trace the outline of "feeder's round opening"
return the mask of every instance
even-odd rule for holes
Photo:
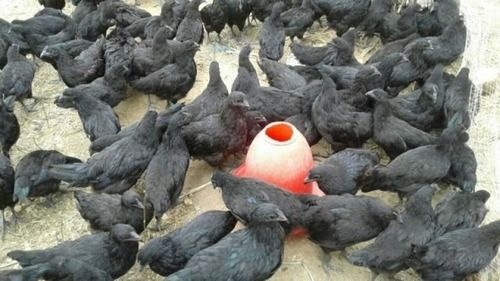
[[[286,124],[281,123],[279,124],[273,125],[266,129],[266,135],[272,139],[276,141],[283,142],[289,141],[292,137],[293,135],[293,131],[292,127]]]

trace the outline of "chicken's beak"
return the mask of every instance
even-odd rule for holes
[[[140,241],[141,238],[140,237],[136,232],[132,232],[128,235],[130,235],[130,237],[126,239],[125,240],[125,241],[136,242]]]
[[[304,178],[304,183],[309,183],[317,181],[316,180],[312,178],[311,179],[309,174],[308,176],[306,176],[305,180]]]
[[[48,53],[47,53],[46,49],[43,49],[43,50],[40,55],[40,59],[41,57],[42,59],[48,57]]]
[[[280,213],[278,218],[277,221],[284,222],[288,222],[288,220],[284,214],[282,213]]]
[[[376,96],[373,90],[371,91],[370,91],[365,94],[366,96],[371,98],[376,99]]]
[[[139,209],[143,209],[145,208],[141,201],[138,199],[136,199],[135,206],[135,207]]]

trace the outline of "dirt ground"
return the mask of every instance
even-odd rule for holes
[[[39,60],[35,60],[38,67],[34,82],[34,95],[43,99],[35,108],[36,112],[27,114],[17,105],[15,110],[21,125],[21,137],[12,150],[12,160],[15,165],[24,154],[37,149],[55,149],[72,156],[87,159],[89,142],[84,133],[76,111],[58,108],[53,103],[54,98],[61,93],[65,86],[51,66]],[[16,263],[6,257],[7,252],[16,249],[36,249],[48,247],[63,241],[75,239],[89,233],[88,225],[79,215],[75,208],[72,192],[61,192],[54,197],[55,204],[49,207],[42,198],[16,206],[21,221],[17,227],[9,229],[5,240],[0,243],[0,270],[16,268]],[[469,143],[476,153],[479,164],[477,189],[487,189],[492,195],[487,205],[490,210],[486,221],[500,220],[500,192],[497,188],[500,182],[500,175],[497,167],[500,154],[500,142],[498,138],[498,110],[500,103],[497,95],[491,93],[482,97],[480,113],[476,116],[474,126],[470,129],[471,139]],[[320,260],[321,250],[305,238],[292,238],[287,241],[283,265],[270,280],[279,281],[370,280],[369,269],[352,266],[339,254],[332,254],[332,264],[334,271],[328,276],[323,269]],[[241,35],[233,36],[227,27],[222,34],[222,41],[218,40],[214,34],[203,43],[201,50],[195,57],[198,68],[197,80],[185,101],[189,102],[204,89],[208,81],[208,64],[215,59],[220,63],[222,77],[229,89],[237,73],[237,58],[240,47],[248,43],[254,47],[252,59],[255,63],[258,46],[258,26],[248,26]],[[168,213],[164,219],[162,232],[145,231],[142,235],[143,241],[168,233],[203,211],[224,208],[219,192],[213,189],[209,180],[213,169],[201,161],[192,161],[186,179],[183,196],[179,205]],[[140,119],[146,111],[147,100],[144,95],[130,91],[130,97],[115,108],[123,127]],[[0,0],[3,8],[0,12],[0,17],[7,20],[28,18],[41,8],[35,0],[18,0],[14,1]],[[322,44],[330,40],[335,33],[315,25],[305,37],[305,41],[311,44]],[[141,273],[137,265],[119,280],[164,280],[148,269]],[[472,279],[487,281],[500,280],[498,257],[490,266]],[[360,60],[375,51],[379,43],[375,40],[358,40],[356,55]],[[159,14],[160,8],[159,0],[137,0],[139,6],[155,14]],[[419,280],[413,271],[405,271],[396,276],[402,280]],[[393,205],[398,203],[397,197],[386,193],[371,193],[383,198]],[[287,63],[297,63],[287,47],[283,61]],[[323,143],[312,148],[315,153],[324,155],[327,149]],[[155,109],[162,110],[166,104],[156,99]],[[64,12],[70,13],[73,8],[69,2]],[[143,185],[139,182],[136,189],[141,191]],[[260,72],[261,81],[266,80]],[[443,190],[438,193],[443,194],[447,190]]]

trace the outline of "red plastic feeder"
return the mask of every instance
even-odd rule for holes
[[[248,151],[245,162],[239,167],[233,171],[233,174],[238,176],[255,178],[278,186],[291,192],[298,193],[311,193],[319,195],[324,195],[314,182],[305,184],[304,181],[310,170],[314,165],[311,149],[303,135],[291,124],[286,122],[274,122],[267,125],[255,138],[251,144]]]

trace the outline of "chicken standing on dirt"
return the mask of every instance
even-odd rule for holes
[[[497,220],[489,224],[476,228],[471,228],[450,232],[424,245],[419,245],[414,248],[412,258],[409,263],[424,281],[439,280],[448,281],[463,280],[468,276],[478,272],[486,267],[494,259],[497,254],[500,243],[500,221]]]
[[[64,108],[73,107],[72,96],[85,95],[91,96],[107,104],[111,107],[116,107],[119,103],[125,99],[127,84],[125,77],[126,73],[129,69],[121,65],[116,65],[109,69],[104,75],[105,76],[96,79],[89,84],[82,84],[72,88],[68,88],[64,90],[61,96],[57,97],[54,103],[58,106]]]
[[[438,203],[435,208],[436,216],[436,231],[435,236],[438,237],[455,230],[477,227],[482,223],[488,211],[485,205],[487,200],[490,198],[490,193],[483,190],[471,193],[459,192],[451,192],[447,194],[445,198]]]
[[[249,219],[248,225],[245,229],[239,230],[226,236],[216,244],[201,251],[192,257],[183,269],[168,277],[168,280],[175,281],[199,281],[206,280],[219,281],[228,280],[251,281],[261,281],[266,280],[274,274],[281,264],[284,250],[284,244],[285,234],[279,222],[286,222],[287,218],[279,209],[276,205],[267,203],[262,203],[257,205],[246,215]]]
[[[159,142],[159,138],[156,133],[155,124],[157,113],[153,111],[148,111],[138,125],[132,134],[114,143],[99,153],[95,154],[84,163],[64,165],[53,165],[49,170],[49,175],[55,178],[68,182],[74,186],[86,186],[91,185],[97,191],[109,193],[121,193],[132,187],[137,181],[151,160],[157,148]]]
[[[319,188],[326,194],[330,194],[338,195],[346,193],[355,194],[358,190],[358,178],[368,169],[378,164],[379,158],[376,154],[370,151],[361,149],[352,149],[348,148],[334,154],[318,165],[310,170],[305,182],[306,183],[314,181],[318,183]]]
[[[0,210],[1,214],[0,221],[0,228],[2,240],[5,236],[6,230],[6,224],[4,211],[8,206],[12,212],[12,223],[16,223],[16,215],[14,207],[17,202],[14,198],[14,187],[15,173],[10,160],[4,153],[0,151]]]
[[[151,73],[144,77],[138,79],[131,82],[131,86],[137,90],[149,94],[154,94],[163,99],[166,99],[174,103],[175,103],[180,99],[185,97],[189,91],[193,87],[197,72],[197,68],[194,59],[195,53],[199,50],[199,46],[195,43],[191,41],[186,41],[181,43],[174,55],[174,62],[163,67],[158,70]]]
[[[74,59],[63,49],[45,48],[40,55],[41,58],[46,58],[54,60],[57,66],[57,70],[63,81],[68,87],[74,87],[80,84],[84,84],[92,82],[95,79],[103,75],[104,71],[103,46],[106,39],[102,38]]]
[[[141,267],[149,266],[155,273],[163,276],[167,276],[183,268],[190,259],[199,252],[213,245],[232,231],[235,226],[237,221],[231,213],[227,211],[208,211],[199,215],[181,227],[166,235],[152,239],[147,242],[145,246],[141,248],[138,254],[138,261]]]
[[[146,170],[144,179],[146,199],[152,204],[156,221],[156,230],[161,231],[161,220],[164,213],[168,210],[174,207],[183,189],[186,174],[190,161],[190,154],[187,145],[181,135],[181,131],[183,126],[189,123],[191,117],[182,112],[177,112],[169,121],[167,131],[163,134],[161,142],[155,154],[151,160]]]
[[[140,238],[131,225],[118,224],[113,226],[110,232],[108,232],[86,235],[72,241],[66,241],[47,249],[26,251],[17,250],[6,253],[9,257],[17,261],[23,267],[49,262],[55,257],[60,256],[68,258],[72,258],[106,272],[114,279],[118,278],[126,273],[135,263],[138,250],[138,242]]]
[[[259,38],[260,49],[259,52],[259,57],[267,58],[275,61],[279,60],[283,56],[285,40],[285,32],[282,20],[280,18],[280,14],[286,8],[282,2],[278,2],[273,5],[271,14],[264,22],[260,31]]]
[[[350,253],[348,257],[349,261],[355,265],[360,266],[369,267],[375,277],[383,272],[391,276],[408,267],[406,263],[411,255],[413,247],[423,246],[434,238],[435,216],[431,203],[435,188],[431,186],[425,186],[409,198],[405,205],[404,211],[400,214],[398,219],[392,220],[387,228],[377,237],[373,243],[364,248]]]
[[[214,188],[219,187],[222,191],[222,197],[226,206],[236,218],[246,225],[251,219],[248,214],[258,205],[262,203],[271,203],[277,205],[288,218],[288,223],[284,226],[287,233],[292,230],[292,228],[301,226],[302,220],[302,214],[306,209],[307,206],[300,201],[295,195],[289,192],[275,186],[256,179],[248,178],[240,178],[224,172],[215,171],[212,177],[212,184]]]
[[[34,65],[19,53],[19,46],[15,45],[9,47],[7,54],[7,63],[3,69],[2,68],[0,83],[0,91],[3,97],[8,96],[15,96],[16,100],[20,101],[26,109],[23,100],[27,98],[32,98],[32,84],[35,72],[35,68]]]
[[[121,127],[118,117],[111,107],[111,106],[91,95],[81,92],[74,92],[66,91],[63,95],[64,100],[71,102],[73,107],[77,110],[85,132],[90,141],[93,141],[101,137],[108,135],[114,135],[120,131]]]
[[[128,190],[122,194],[106,194],[88,193],[81,191],[74,192],[74,196],[77,202],[77,209],[82,217],[89,222],[92,229],[100,231],[110,231],[113,225],[118,224],[127,224],[132,226],[139,235],[145,228],[151,220],[153,216],[153,209],[151,203],[142,204],[143,200],[136,192]]]
[[[0,145],[4,154],[8,155],[11,148],[17,141],[20,135],[20,126],[17,118],[13,111],[13,108],[16,97],[15,96],[11,96],[4,99],[0,97]]]
[[[211,165],[217,167],[223,164],[228,157],[245,149],[247,140],[247,130],[245,114],[249,107],[246,95],[240,92],[232,92],[229,96],[221,113],[208,116],[199,121],[193,122],[182,128],[182,135],[189,149],[191,156],[205,160]]]
[[[203,23],[199,9],[200,4],[203,0],[191,0],[187,6],[187,12],[185,16],[182,20],[177,28],[176,39],[181,42],[187,41],[191,41],[200,44],[202,43],[204,35]]]
[[[59,190],[60,180],[57,179],[48,174],[48,170],[51,165],[58,164],[77,163],[82,161],[73,157],[66,156],[59,152],[54,150],[36,150],[24,155],[18,163],[15,170],[15,178],[14,199],[21,201],[27,198],[44,197],[56,192]],[[50,196],[47,200],[51,201]]]

